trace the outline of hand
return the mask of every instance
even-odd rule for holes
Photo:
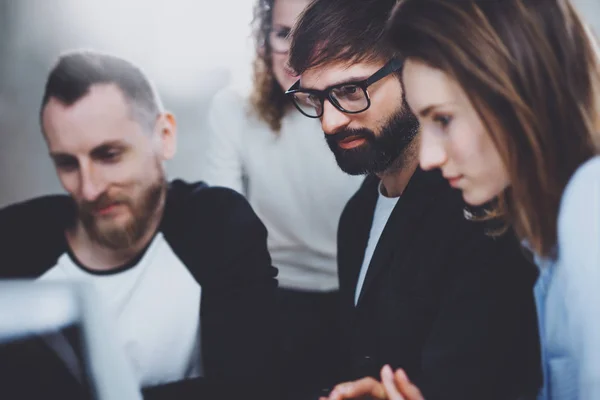
[[[327,398],[322,396],[319,400],[351,400],[349,399],[358,400],[388,400],[384,387],[381,383],[372,378],[368,377],[356,381],[343,383],[335,386],[335,387]]]
[[[415,385],[411,383],[403,370],[399,369],[394,373],[388,364],[381,369],[381,378],[387,396],[386,399],[393,400],[424,400],[424,399],[419,389]]]

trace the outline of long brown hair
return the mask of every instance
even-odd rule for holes
[[[272,64],[272,53],[269,44],[269,36],[272,26],[273,7],[276,0],[258,0],[254,8],[253,29],[256,51],[255,58],[253,62],[253,90],[250,100],[253,111],[256,112],[260,119],[266,122],[273,131],[277,133],[281,128],[281,120],[290,104],[274,75]]]
[[[598,152],[598,139],[595,133],[600,131],[600,73],[597,54],[591,36],[569,0],[404,0],[399,2],[389,23],[388,38],[404,57],[418,60],[443,71],[456,80],[466,93],[484,123],[508,170],[511,186],[494,201],[496,215],[500,215],[540,255],[553,257],[557,239],[557,218],[563,191],[575,169]]]

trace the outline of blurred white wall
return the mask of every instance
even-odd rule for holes
[[[593,28],[597,36],[600,38],[600,0],[572,0],[574,4],[578,7],[582,15]]]
[[[193,180],[201,178],[206,128],[206,108],[215,91],[233,79],[243,84],[249,80],[252,46],[249,35],[254,0],[0,0],[0,206],[42,194],[61,191],[38,126],[38,109],[47,72],[55,58],[60,52],[73,48],[91,48],[118,54],[140,65],[157,85],[166,106],[177,115],[179,125],[179,149],[177,157],[168,165],[169,176]],[[600,0],[574,0],[574,1],[600,36]]]

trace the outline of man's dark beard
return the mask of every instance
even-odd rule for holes
[[[376,136],[373,131],[365,128],[359,129],[346,129],[332,135],[324,134],[328,144],[333,153],[340,168],[345,172],[351,175],[356,175],[374,173],[382,173],[394,167],[402,168],[404,152],[409,144],[413,141],[419,130],[419,124],[405,100],[400,110],[393,115],[383,127],[380,134]],[[364,143],[356,148],[346,149],[339,147],[338,142],[349,137],[355,137],[359,139],[365,139]]]
[[[91,239],[103,246],[115,250],[124,250],[136,244],[148,231],[162,200],[162,195],[166,188],[166,182],[163,175],[160,179],[145,189],[137,203],[125,196],[110,197],[107,193],[102,194],[96,201],[81,204],[79,208],[79,216],[83,225]],[[131,220],[124,226],[103,226],[98,219],[102,217],[94,216],[93,212],[114,204],[122,204],[128,207],[131,213]]]

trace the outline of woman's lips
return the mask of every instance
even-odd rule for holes
[[[459,176],[445,177],[448,181],[451,187],[457,188],[459,186],[460,182],[463,177],[462,175],[457,175]]]

